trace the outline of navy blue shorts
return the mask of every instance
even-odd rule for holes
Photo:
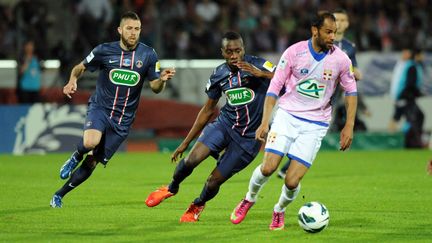
[[[98,162],[105,164],[109,161],[114,154],[128,135],[128,127],[120,126],[114,123],[107,115],[103,110],[96,108],[90,107],[87,113],[86,120],[84,124],[84,130],[93,129],[97,130],[102,132],[102,137],[100,142],[93,151],[93,155]]]
[[[260,147],[258,147],[253,151],[246,152],[239,144],[243,141],[235,141],[229,134],[229,132],[224,125],[216,121],[214,121],[206,126],[197,141],[202,143],[210,149],[212,156],[218,159],[217,163],[217,167],[220,173],[227,179],[243,169],[251,163],[259,152]],[[224,150],[225,150],[223,154],[219,157],[218,155]]]

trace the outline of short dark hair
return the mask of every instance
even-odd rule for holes
[[[134,12],[132,11],[128,11],[126,12],[121,16],[121,20],[127,19],[140,20],[139,16]]]
[[[233,40],[235,40],[242,39],[241,35],[238,33],[233,31],[229,31],[224,34],[222,39]]]
[[[229,32],[225,32],[225,33],[222,37],[222,46],[224,46],[224,42],[226,41],[235,40],[240,40],[243,44],[243,39],[240,34],[234,31],[227,31]]]
[[[321,11],[318,13],[312,18],[311,23],[311,27],[316,27],[319,29],[323,26],[325,18],[326,19],[331,19],[332,21],[336,21],[336,20],[333,14],[327,11]]]

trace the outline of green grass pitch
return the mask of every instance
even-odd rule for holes
[[[426,174],[425,167],[432,154],[428,151],[410,151],[346,152],[320,152],[312,167],[302,182],[302,189],[296,201],[289,205],[286,212],[285,230],[274,232],[268,230],[273,206],[279,198],[282,181],[274,175],[263,189],[258,201],[241,224],[233,225],[229,220],[230,213],[246,192],[250,175],[262,158],[262,154],[248,167],[225,183],[216,197],[208,203],[198,223],[180,224],[179,219],[192,200],[199,194],[208,175],[215,164],[213,159],[206,160],[183,183],[178,194],[154,208],[147,208],[143,201],[149,193],[161,185],[169,182],[175,165],[170,163],[169,154],[159,153],[118,153],[105,168],[99,165],[90,179],[64,198],[62,210],[49,208],[50,197],[63,183],[59,177],[59,169],[69,154],[55,154],[43,156],[0,156],[0,242],[280,242],[284,241],[301,242],[432,242],[432,177]],[[309,201],[320,201],[326,205],[330,213],[329,227],[319,234],[310,234],[303,231],[297,224],[297,211],[302,204]]]

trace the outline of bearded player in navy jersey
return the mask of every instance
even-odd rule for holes
[[[63,88],[63,93],[70,98],[77,91],[77,80],[87,70],[93,71],[100,70],[96,86],[96,92],[90,97],[86,121],[85,120],[83,139],[77,144],[77,149],[61,168],[59,176],[63,179],[71,178],[54,195],[50,203],[51,207],[58,208],[62,207],[62,198],[69,192],[86,180],[92,173],[98,162],[106,165],[121,144],[127,137],[135,116],[139,101],[143,82],[147,79],[153,92],[158,93],[164,89],[166,81],[172,78],[176,71],[172,68],[164,69],[161,74],[157,55],[154,49],[142,43],[138,42],[141,29],[141,22],[137,14],[133,12],[127,12],[122,16],[118,30],[120,37],[120,41],[102,44],[93,49],[83,61],[72,69],[69,81]],[[74,170],[86,154],[86,156],[80,167]]]
[[[200,131],[204,129],[189,154],[178,163],[171,182],[168,186],[163,186],[150,194],[146,200],[147,207],[155,207],[165,199],[174,195],[179,191],[180,183],[191,174],[194,168],[211,155],[217,159],[217,164],[209,176],[199,197],[195,199],[180,219],[181,222],[196,222],[204,208],[206,202],[212,199],[218,192],[221,185],[232,176],[250,164],[259,152],[261,143],[255,139],[255,131],[259,125],[263,110],[263,104],[268,86],[274,70],[273,64],[259,57],[245,55],[243,41],[240,35],[234,32],[228,32],[223,36],[221,52],[226,61],[215,69],[207,83],[206,88],[208,99],[198,114],[193,126],[184,140],[172,155],[172,161],[177,161],[195,138],[199,135]],[[217,108],[217,104],[223,93],[226,97],[226,102],[216,120],[210,123],[209,122]]]

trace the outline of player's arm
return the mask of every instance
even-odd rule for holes
[[[273,110],[276,103],[281,90],[284,86],[286,80],[288,80],[292,73],[291,70],[291,60],[288,48],[282,55],[279,61],[279,63],[274,74],[274,76],[271,80],[266,96],[264,104],[262,120],[260,125],[256,131],[255,139],[260,141],[265,142],[269,128],[270,121]]]
[[[256,138],[254,139],[261,141],[261,142],[265,142],[269,129],[270,121],[273,109],[276,103],[277,99],[277,97],[273,95],[268,94],[265,99],[264,105],[263,112],[262,120],[260,125],[256,131]]]
[[[191,129],[186,137],[176,150],[172,155],[171,158],[173,162],[177,161],[177,160],[179,156],[181,157],[183,153],[188,147],[191,142],[198,136],[200,132],[209,121],[215,112],[217,108],[217,106],[218,100],[212,99],[209,98],[198,114],[194,123]]]
[[[357,81],[361,80],[363,77],[361,71],[356,67],[354,67],[354,76],[356,80]]]
[[[349,57],[352,63],[353,67],[353,71],[356,82],[357,81],[361,80],[363,77],[361,72],[358,67],[357,59],[356,58],[356,54],[357,50],[355,45],[353,43],[352,46],[353,44],[352,49],[353,47],[352,53]]]
[[[340,139],[340,150],[344,151],[345,150],[349,148],[352,142],[353,138],[356,111],[357,109],[357,95],[346,95],[345,98],[345,105],[347,117],[346,116],[346,121],[344,127],[341,132]]]
[[[174,68],[165,68],[161,73],[159,78],[154,80],[150,81],[150,86],[153,92],[155,93],[159,93],[163,90],[166,85],[166,81],[172,78],[175,75],[175,71],[176,72]]]
[[[244,61],[241,61],[236,64],[241,70],[251,73],[253,76],[267,79],[269,80],[273,78],[274,74],[273,72],[267,71],[262,70],[258,68],[252,64]]]
[[[70,77],[68,83],[64,86],[63,91],[64,94],[69,98],[71,98],[71,95],[75,93],[77,89],[77,81],[82,75],[85,72],[86,68],[83,62],[80,63],[74,66],[71,72]]]

